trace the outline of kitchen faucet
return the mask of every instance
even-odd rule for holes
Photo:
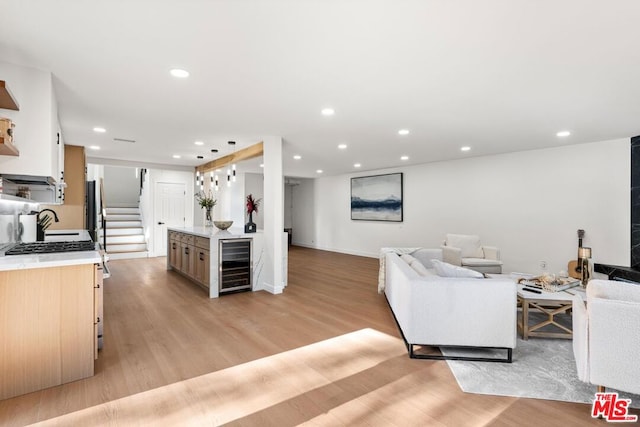
[[[58,216],[57,216],[56,212],[51,209],[47,209],[44,209],[38,212],[37,213],[37,222],[40,222],[40,214],[43,212],[48,211],[52,213],[54,217],[55,222],[59,222]]]

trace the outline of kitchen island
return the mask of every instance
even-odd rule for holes
[[[102,292],[101,257],[98,251],[74,252],[7,256],[0,257],[0,400],[88,377],[94,375],[94,362],[97,357],[98,309]]]
[[[227,230],[219,230],[214,227],[169,227],[167,234],[167,246],[168,250],[167,263],[167,269],[175,271],[185,276],[206,290],[211,298],[217,298],[221,293],[243,289],[252,290],[262,290],[263,252],[263,233],[259,231],[255,233],[246,233],[240,228],[231,228]],[[238,286],[225,287],[220,280],[223,276],[222,255],[221,248],[233,243],[242,244],[250,249],[248,256],[243,262],[246,268],[240,273],[243,277],[242,285]]]

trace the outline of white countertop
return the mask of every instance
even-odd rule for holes
[[[257,234],[262,234],[261,229],[255,233],[245,233],[244,228],[238,227],[232,227],[227,230],[220,230],[214,226],[212,227],[194,226],[192,227],[167,227],[167,230],[176,231],[208,238],[220,239],[243,238],[247,238],[252,237]]]
[[[99,252],[95,251],[67,252],[31,255],[22,255],[0,256],[0,271],[6,271],[10,270],[53,267],[101,263],[102,259]],[[52,230],[48,233],[54,234],[69,233],[65,235],[54,236],[50,235],[45,235],[45,241],[64,241],[91,240],[87,230]]]

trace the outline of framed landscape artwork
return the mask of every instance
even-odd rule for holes
[[[403,173],[394,173],[390,174],[351,178],[351,220],[386,221],[403,222]]]

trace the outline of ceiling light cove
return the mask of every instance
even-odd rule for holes
[[[321,110],[321,114],[325,116],[332,116],[335,114],[335,110],[332,108],[324,108]]]
[[[295,155],[292,157],[296,160],[300,160],[302,157],[299,155]]]
[[[170,73],[173,77],[180,78],[186,78],[189,76],[189,72],[185,70],[181,69],[172,69],[171,68]]]
[[[204,145],[204,142],[202,141],[195,141],[194,144],[200,146]]]
[[[571,135],[571,132],[569,131],[559,131],[561,132],[557,132],[556,135],[558,137],[567,137]]]
[[[403,161],[405,161],[409,160],[409,156],[404,155],[399,158]]]
[[[347,148],[347,144],[341,143],[343,144],[339,144],[338,147],[339,149],[343,150]]]
[[[404,136],[408,135],[411,132],[407,129],[400,129],[398,132],[399,135]]]
[[[467,146],[464,146],[460,148],[461,151],[466,152],[471,150],[471,147]]]
[[[360,168],[361,166],[361,164],[359,163],[355,163],[353,166],[356,168]]]
[[[172,157],[175,159],[179,159],[182,157],[179,155],[173,155]]]
[[[94,132],[99,133],[105,133],[106,131],[106,129],[102,127],[94,127],[93,130]]]

